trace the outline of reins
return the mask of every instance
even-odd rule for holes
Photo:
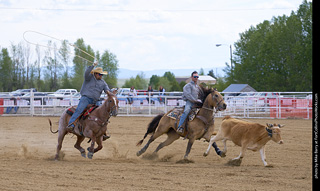
[[[25,34],[28,33],[34,33],[59,41],[63,43],[65,41],[68,45],[78,49],[79,50],[83,53],[89,56],[95,60],[97,58],[91,55],[74,44],[69,43],[67,40],[58,39],[58,38],[42,33],[36,31],[28,30],[23,33],[23,38],[27,43],[38,46],[43,47],[44,47],[55,50],[59,51],[58,50],[60,49],[46,45],[35,43],[30,41],[26,39]],[[85,60],[93,64],[95,63],[85,58],[68,51],[64,51],[70,54]]]

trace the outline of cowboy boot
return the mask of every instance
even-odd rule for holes
[[[185,129],[181,126],[179,127],[178,127],[176,132],[181,133],[182,134],[184,130]]]
[[[72,123],[70,124],[66,127],[66,130],[69,132],[73,132],[75,127],[76,126]]]

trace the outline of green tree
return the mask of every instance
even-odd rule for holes
[[[1,49],[0,58],[0,91],[12,91],[12,61],[8,51],[7,48],[3,48]]]
[[[70,48],[67,41],[65,39],[62,43],[60,48],[58,52],[59,53],[59,57],[64,67],[64,72],[62,78],[62,84],[61,88],[65,88],[66,89],[71,88],[71,84],[69,74],[69,61],[70,57],[69,52],[70,52]]]
[[[170,83],[170,88],[166,88],[166,91],[180,91],[181,89],[178,82],[176,80],[175,76],[172,72],[168,71],[164,73],[163,78],[167,78]],[[164,87],[161,83],[159,84],[162,85]]]
[[[232,71],[228,64],[225,69],[226,75],[226,81],[229,83],[247,83],[259,91],[312,91],[312,85],[311,81],[312,71],[312,36],[311,32],[312,20],[311,16],[312,10],[312,3],[304,1],[297,12],[292,12],[290,16],[285,15],[277,17],[273,17],[271,21],[265,21],[255,26],[251,26],[248,30],[240,34],[240,38],[235,44],[234,58],[233,61],[234,67]]]
[[[58,55],[57,51],[56,44],[51,42],[52,41],[48,41],[48,43],[48,49],[45,52],[44,63],[46,64],[46,68],[45,81],[45,85],[46,91],[54,91],[58,89],[59,87],[58,80],[59,76],[59,72],[62,68],[63,67],[62,64],[59,63],[58,59]],[[53,47],[53,51],[50,47]]]
[[[145,80],[145,76],[143,72],[142,72],[138,74],[137,74],[135,78],[131,77],[130,79],[125,81],[124,85],[121,87],[126,88],[131,88],[129,87],[134,86],[136,90],[137,89],[147,89],[147,83],[148,85],[146,78]]]
[[[74,48],[75,55],[76,55],[73,60],[74,67],[74,72],[72,80],[73,87],[77,89],[78,91],[81,89],[83,81],[84,81],[84,73],[88,65],[89,66],[93,64],[91,62],[92,62],[93,62],[94,62],[94,58],[91,57],[92,56],[94,57],[94,52],[90,45],[87,46],[82,38],[81,38],[76,41],[75,46],[79,48]],[[90,55],[88,55],[81,51],[82,50],[88,53]],[[88,59],[90,61],[92,61],[88,62]]]
[[[215,76],[214,72],[213,69],[209,70],[208,74],[206,75],[208,75],[216,79],[217,79],[216,74]]]
[[[158,89],[160,85],[160,77],[157,75],[152,75],[149,81],[149,85],[153,87],[153,89]]]
[[[118,61],[115,55],[107,50],[102,54],[102,55],[99,61],[99,66],[100,66],[104,69],[102,70],[109,72],[107,73],[109,74],[104,76],[104,80],[106,81],[110,88],[118,86],[117,85],[117,79],[118,65]],[[99,55],[98,53],[97,55]]]

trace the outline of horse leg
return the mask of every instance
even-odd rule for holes
[[[94,149],[94,153],[95,153],[103,148],[102,143],[102,136],[96,140],[98,147]]]
[[[62,147],[62,143],[66,134],[67,134],[67,131],[64,129],[60,130],[62,131],[58,131],[58,142],[56,151],[55,160],[59,160],[59,154]]]
[[[154,135],[152,135],[146,144],[141,150],[136,153],[137,156],[139,156],[145,152],[149,146],[151,142],[152,143],[154,141],[154,137],[153,139]]]
[[[77,134],[77,140],[75,145],[73,146],[80,151],[82,157],[86,158],[86,154],[85,149],[81,147],[81,144],[85,138],[84,136],[78,136]]]
[[[218,133],[216,136],[211,136],[211,138],[209,144],[209,145],[206,151],[203,155],[203,156],[207,156],[208,155],[212,145],[214,148],[214,145],[213,145],[215,142],[220,140],[224,138]]]
[[[91,134],[90,138],[91,136],[91,145],[92,146],[88,147],[88,151],[89,151],[87,155],[88,158],[91,159],[92,159],[94,152],[94,148],[96,140],[96,136],[91,132],[90,134]]]
[[[171,128],[167,134],[168,135],[167,139],[163,142],[159,144],[159,145],[154,152],[155,153],[157,152],[164,147],[169,145],[175,141],[176,140],[180,138],[180,135],[177,133],[172,129]]]
[[[188,156],[191,150],[191,148],[195,140],[194,138],[191,139],[190,137],[189,139],[186,151],[184,158],[184,159],[188,159]]]
[[[217,142],[213,142],[212,146],[213,146],[217,154],[218,155],[222,157],[223,157],[226,155],[223,156],[223,153],[219,148],[216,143]]]
[[[165,133],[162,131],[161,130],[160,123],[158,127],[157,126],[157,131],[152,135],[147,143],[141,150],[136,153],[137,156],[139,156],[145,152],[149,146],[150,144],[151,143],[157,138],[163,134]]]

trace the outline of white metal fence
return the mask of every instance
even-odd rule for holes
[[[216,113],[215,117],[220,117],[228,115],[246,118],[301,118],[308,119],[312,118],[312,92],[259,92],[255,93],[249,92],[245,93],[241,92],[236,93],[232,92],[222,94],[228,107],[225,111]],[[59,97],[54,97],[50,96],[50,93],[45,93],[45,96],[36,96],[32,93],[28,96],[12,96],[8,93],[0,93],[0,116],[19,116],[24,115],[35,116],[60,116],[64,110],[72,105],[77,105],[79,101],[79,97],[71,95]],[[161,113],[165,113],[175,107],[181,107],[185,105],[185,101],[181,99],[182,92],[167,92],[162,95],[155,91],[152,96],[146,92],[142,92],[135,96],[118,96],[119,102],[119,115],[130,116],[152,116]]]

